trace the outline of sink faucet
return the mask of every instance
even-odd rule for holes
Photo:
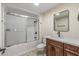
[[[57,32],[58,37],[60,37],[60,32]]]

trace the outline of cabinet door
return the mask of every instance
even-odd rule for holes
[[[54,46],[52,45],[48,45],[47,48],[47,56],[63,56],[63,48]]]
[[[59,47],[54,47],[55,49],[56,56],[63,56],[63,48]]]
[[[47,50],[46,53],[47,51],[46,55],[49,56],[55,56],[56,54],[55,55],[56,51],[55,53],[55,48],[50,45],[47,46]]]

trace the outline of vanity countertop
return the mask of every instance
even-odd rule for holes
[[[48,39],[54,40],[65,43],[73,45],[79,47],[79,39],[69,38],[63,37],[65,38],[54,36],[47,36],[44,38],[50,38]]]

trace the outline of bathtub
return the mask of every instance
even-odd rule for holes
[[[36,49],[37,41],[32,41],[34,42],[24,43],[18,44],[10,47],[6,47],[6,50],[4,54],[1,55],[4,56],[21,56],[26,53],[35,49]]]

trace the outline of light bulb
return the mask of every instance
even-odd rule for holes
[[[38,3],[34,3],[34,5],[38,6],[40,4]]]
[[[59,13],[56,13],[56,15],[59,15]]]

